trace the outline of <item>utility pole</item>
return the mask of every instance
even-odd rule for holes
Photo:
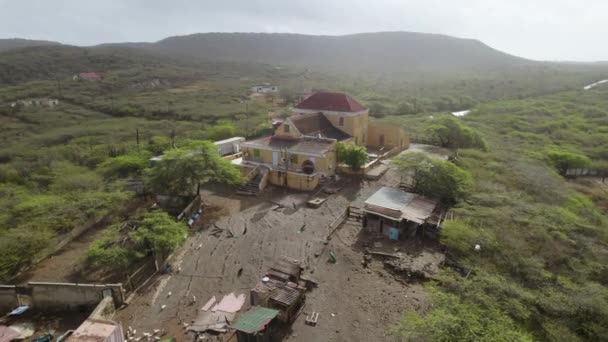
[[[62,91],[61,82],[59,78],[57,80],[57,84],[59,96],[59,98],[60,98],[64,97],[62,95]]]
[[[138,153],[140,150],[140,141],[139,130],[140,129],[136,128],[136,141]]]
[[[246,108],[245,114],[246,116],[246,137],[249,137],[249,111],[248,106],[249,102],[247,101],[245,102]]]

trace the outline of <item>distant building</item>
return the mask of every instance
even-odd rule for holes
[[[99,72],[82,72],[73,76],[73,79],[76,80],[99,81],[104,78],[104,74]]]
[[[279,90],[278,86],[270,85],[259,85],[251,88],[252,93],[264,94],[268,94],[277,93]]]
[[[11,103],[11,107],[15,107],[19,105],[22,106],[26,107],[35,106],[39,106],[54,107],[54,106],[59,104],[59,100],[57,99],[45,98],[42,98],[38,99],[24,99]]]

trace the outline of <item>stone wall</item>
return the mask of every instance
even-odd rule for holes
[[[82,306],[96,306],[103,298],[104,291],[109,292],[112,296],[115,305],[119,306],[123,304],[125,300],[125,295],[124,290],[121,284],[85,284],[63,283],[39,282],[31,282],[24,286],[0,286],[0,310],[5,311],[15,308],[20,305],[29,305],[37,309],[46,310],[60,310],[73,309]]]
[[[16,287],[11,285],[0,285],[0,316],[2,316],[15,308],[19,305],[17,297]]]

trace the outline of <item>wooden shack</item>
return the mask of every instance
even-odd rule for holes
[[[270,268],[251,291],[251,305],[256,307],[256,305],[279,310],[278,320],[286,323],[294,320],[303,304],[304,304],[306,287],[306,282],[300,279],[302,270],[300,262],[294,259],[286,257],[282,257]]]

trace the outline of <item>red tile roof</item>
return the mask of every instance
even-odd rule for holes
[[[80,75],[79,76],[83,78],[103,78],[103,73],[93,72],[82,72],[78,74]]]
[[[345,112],[358,112],[366,110],[367,108],[345,93],[321,92],[316,92],[316,93],[308,97],[293,108],[308,110],[328,111]]]

